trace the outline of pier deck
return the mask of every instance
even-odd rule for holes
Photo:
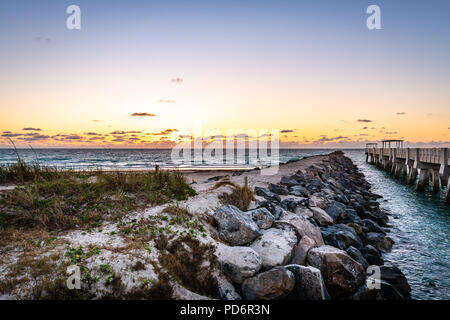
[[[446,187],[445,201],[450,204],[450,182],[449,177],[450,169],[449,148],[403,148],[402,140],[384,140],[382,148],[377,148],[376,144],[368,144],[365,149],[366,161],[393,173],[397,179],[401,175],[406,176],[408,184],[416,184],[418,190],[423,191],[426,185],[431,184],[431,187],[434,192],[439,192],[442,187]],[[396,142],[397,148],[390,147],[390,142]]]

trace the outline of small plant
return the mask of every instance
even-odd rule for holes
[[[108,264],[104,264],[100,265],[100,267],[101,271],[105,273],[106,274],[112,274],[113,272],[112,266]]]
[[[69,258],[72,263],[75,264],[81,263],[84,259],[85,257],[85,253],[82,246],[77,247],[79,248],[68,248],[68,249],[65,254],[65,256]]]

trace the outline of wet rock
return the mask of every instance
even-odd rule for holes
[[[267,200],[263,200],[265,201],[258,202],[257,205],[260,207],[266,208],[274,217],[275,219],[279,219],[280,217],[286,210],[277,204]]]
[[[312,224],[307,218],[301,215],[297,215],[290,213],[284,213],[280,218],[280,220],[276,221],[274,225],[277,227],[281,226],[285,224],[293,227],[295,231],[300,239],[304,236],[307,236],[313,240],[314,240],[317,246],[320,246],[324,244],[320,229]]]
[[[297,242],[297,237],[293,231],[272,228],[264,231],[262,237],[251,244],[251,248],[259,254],[262,260],[262,269],[267,270],[277,266],[281,266],[287,264],[291,259],[294,247]]]
[[[352,246],[351,246],[347,248],[346,251],[349,255],[351,257],[356,261],[358,262],[366,269],[368,268],[369,264],[363,256],[359,250]]]
[[[380,233],[370,232],[366,234],[366,239],[367,243],[371,245],[377,249],[378,250],[385,252],[389,251],[391,249],[394,242],[391,238],[387,237],[382,233]]]
[[[391,286],[395,288],[396,291],[400,293],[403,298],[409,298],[411,291],[411,289],[405,276],[400,269],[394,266],[381,266],[380,268],[381,276],[381,280],[388,282]]]
[[[343,214],[345,214],[346,206],[343,204],[336,201],[334,201],[327,205],[327,206],[325,210],[330,217],[336,222],[340,217]]]
[[[373,232],[385,234],[387,233],[375,222],[369,219],[364,219],[362,220],[361,221],[361,225],[365,227],[369,232]]]
[[[219,238],[233,245],[243,245],[252,241],[261,235],[259,228],[253,220],[248,214],[243,212],[236,207],[231,205],[227,205],[219,208],[214,214],[214,218],[217,224],[219,233]]]
[[[286,186],[281,185],[277,184],[270,183],[269,186],[269,190],[274,193],[280,195],[288,195],[289,192]]]
[[[284,267],[293,273],[295,277],[295,286],[292,295],[293,299],[306,300],[327,300],[331,298],[328,293],[320,271],[319,269],[309,266],[304,266],[293,264]]]
[[[350,246],[353,246],[357,248],[362,248],[363,244],[361,240],[353,228],[343,224],[335,224],[337,225],[330,226],[326,228],[321,228],[322,236],[326,244],[336,247],[340,249],[344,250]]]
[[[267,229],[271,227],[275,219],[273,215],[265,208],[259,208],[246,212],[251,215],[253,220],[257,225],[260,229]]]
[[[366,245],[366,246],[360,249],[360,251],[366,261],[371,265],[382,265],[384,262],[379,251],[377,249],[370,245]]]
[[[242,283],[245,279],[253,276],[262,268],[262,260],[260,256],[256,251],[249,247],[242,247],[238,246],[232,247],[221,244],[219,244],[216,250],[217,261],[226,275],[236,283]]]
[[[260,196],[266,199],[267,200],[276,202],[280,202],[281,200],[280,196],[276,194],[265,188],[259,187],[255,187],[254,189],[255,195]]]
[[[251,300],[270,300],[283,298],[289,295],[294,288],[295,282],[295,277],[293,273],[282,267],[276,267],[272,269],[245,280],[242,285],[242,291],[246,299]]]
[[[325,281],[327,289],[332,298],[337,298],[349,295],[357,291],[364,281],[365,279],[365,271],[362,265],[353,259],[344,251],[331,246],[326,245],[318,248],[314,248],[309,251],[307,258],[307,264],[319,269]]]
[[[326,211],[320,208],[316,207],[310,207],[311,212],[312,210],[313,215],[313,219],[321,226],[328,226],[334,224],[334,220],[326,213]]]
[[[316,247],[316,242],[307,236],[303,236],[295,248],[293,254],[291,261],[291,264],[304,265],[306,264],[306,260],[309,250],[315,247]]]

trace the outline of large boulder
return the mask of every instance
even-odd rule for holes
[[[411,289],[405,276],[400,269],[394,266],[381,266],[380,269],[381,276],[381,280],[388,282],[391,286],[395,288],[396,291],[400,293],[403,298],[408,298],[410,295]]]
[[[318,248],[314,248],[309,251],[307,258],[307,264],[319,269],[325,281],[328,291],[333,298],[338,298],[347,296],[357,291],[365,279],[365,271],[362,265],[354,260],[344,251],[331,246],[326,245]]]
[[[323,199],[315,195],[313,195],[309,197],[309,201],[311,206],[320,207],[318,208],[325,209],[327,206],[326,201]]]
[[[253,220],[251,216],[243,212],[236,207],[231,205],[226,205],[219,208],[214,214],[214,219],[217,224],[219,233],[219,238],[233,245],[243,245],[252,241],[261,235],[261,233],[257,225]]]
[[[358,262],[359,262],[366,270],[369,265],[369,264],[363,256],[359,250],[352,246],[349,246],[346,250],[346,251],[354,260]]]
[[[326,213],[326,211],[318,207],[310,207],[311,212],[312,210],[313,215],[313,219],[321,226],[328,226],[334,224],[334,220]]]
[[[387,233],[375,222],[369,219],[364,219],[362,220],[361,221],[361,225],[365,228],[370,232],[373,232],[385,234]]]
[[[295,282],[295,277],[293,273],[282,267],[276,267],[272,269],[245,280],[242,285],[242,291],[246,299],[251,300],[270,300],[283,298],[289,295],[294,288]]]
[[[297,242],[297,237],[294,231],[272,228],[264,231],[262,237],[251,244],[251,248],[259,254],[262,260],[262,269],[267,270],[277,266],[281,266],[287,264],[290,260],[292,256],[293,250]]]
[[[302,265],[306,265],[306,261],[307,255],[310,249],[316,247],[316,242],[307,236],[303,236],[295,248],[294,251],[291,261],[292,264]]]
[[[268,200],[264,200],[264,201],[257,202],[257,205],[262,208],[266,208],[274,217],[275,219],[279,219],[280,217],[286,210],[277,204],[273,202]]]
[[[300,185],[296,185],[289,188],[289,194],[291,195],[303,197],[308,197],[310,194],[310,192],[304,187]]]
[[[281,195],[288,195],[289,192],[287,187],[279,184],[276,184],[270,183],[268,187],[270,191],[276,194]]]
[[[345,205],[341,203],[336,201],[332,201],[332,202],[328,204],[325,210],[330,217],[336,222],[340,217],[342,215],[344,215],[346,210],[346,206]]]
[[[309,221],[307,217],[290,213],[286,213],[281,216],[279,220],[275,222],[275,226],[277,227],[285,225],[288,225],[294,228],[299,237],[307,236],[316,242],[316,246],[322,246],[324,243],[320,229]]]
[[[265,208],[260,208],[262,207],[246,212],[251,215],[253,220],[257,225],[260,229],[267,229],[271,227],[275,219],[273,215]]]
[[[370,232],[366,234],[366,239],[367,243],[371,245],[377,249],[378,250],[385,252],[389,251],[391,249],[394,242],[392,239],[384,235],[383,233]]]
[[[371,265],[382,265],[384,262],[379,251],[371,245],[367,245],[365,246],[359,250],[366,261]]]
[[[299,185],[299,183],[296,179],[296,178],[292,176],[293,177],[283,176],[280,181],[280,184],[289,187],[293,187],[291,186]]]
[[[335,224],[337,225],[330,226],[326,228],[321,228],[322,235],[325,242],[327,244],[338,248],[344,250],[350,246],[353,246],[357,248],[362,248],[363,244],[356,232],[353,228],[343,224]]]
[[[285,266],[285,268],[292,272],[295,276],[295,285],[293,293],[293,298],[301,300],[326,300],[331,299],[326,289],[320,270],[311,266],[304,266],[293,264]]]
[[[281,200],[280,196],[276,194],[265,188],[261,187],[255,187],[254,189],[254,193],[258,196],[260,196],[266,199],[267,200],[276,202],[280,202]]]
[[[222,269],[227,276],[236,283],[242,283],[245,279],[253,276],[262,268],[262,260],[260,256],[256,251],[249,247],[236,246],[234,247],[227,246],[219,243],[216,252],[217,260]]]

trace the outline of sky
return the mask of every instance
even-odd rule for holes
[[[280,131],[281,147],[291,148],[358,147],[387,138],[405,139],[408,146],[450,146],[450,1],[424,0],[369,1],[359,0],[196,1],[78,0],[1,0],[0,7],[0,147],[9,147],[11,138],[20,147],[127,147],[146,148],[169,147],[193,134],[192,129],[200,123],[205,137],[222,134],[228,131],[275,129]],[[81,30],[68,30],[66,8],[73,3],[81,8]],[[369,30],[366,25],[368,5],[377,4],[381,10],[381,30]]]

